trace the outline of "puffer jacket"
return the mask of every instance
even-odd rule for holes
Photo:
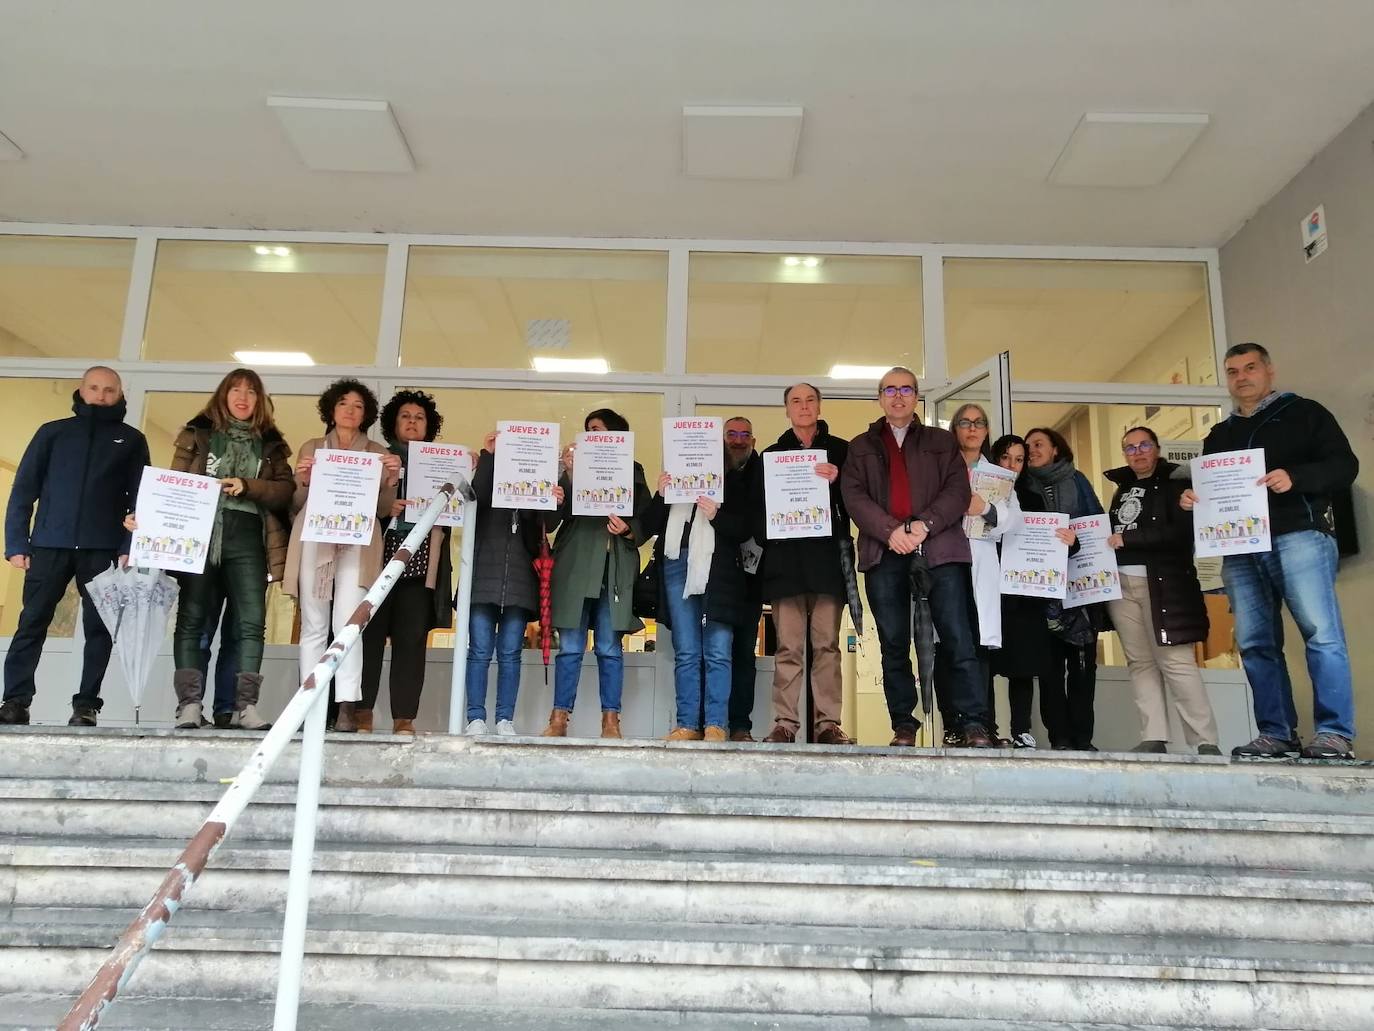
[[[530,510],[492,508],[494,465],[494,454],[485,450],[480,453],[472,482],[478,501],[472,594],[473,604],[493,604],[501,607],[514,606],[538,614],[538,579],[532,563],[539,554],[543,534],[542,513]]]
[[[1178,500],[1190,484],[1187,468],[1161,459],[1150,476],[1139,480],[1129,467],[1116,468],[1105,473],[1106,478],[1118,486],[1109,506],[1113,532],[1121,535],[1124,545],[1116,552],[1118,566],[1144,566],[1147,573],[1153,626],[1161,646],[1173,646],[1205,641],[1210,626],[1193,559],[1193,521],[1191,513],[1182,510]]]
[[[244,497],[256,503],[262,515],[265,547],[270,583],[283,580],[290,535],[288,511],[294,490],[293,474],[289,461],[291,450],[284,438],[275,428],[263,435],[261,460],[257,476],[244,479]],[[174,443],[171,468],[177,471],[205,475],[213,427],[210,420],[202,414],[189,421],[179,433]]]

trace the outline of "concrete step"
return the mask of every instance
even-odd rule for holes
[[[1142,865],[1018,862],[1015,866],[961,859],[836,856],[823,859],[718,853],[537,848],[496,850],[462,847],[397,850],[325,844],[318,849],[312,879],[311,914],[365,914],[415,920],[439,911],[451,917],[556,918],[574,923],[602,918],[641,922],[764,923],[784,917],[795,924],[966,930],[1181,935],[1203,938],[1244,938],[1258,925],[1289,941],[1374,944],[1374,882],[1364,877]],[[77,842],[70,839],[0,837],[0,878],[16,906],[102,906],[134,911],[147,901],[176,855],[165,843],[135,839]],[[189,901],[193,909],[282,911],[290,846],[231,842],[224,847]]]
[[[1180,1025],[1023,1021],[786,1014],[778,1015],[638,1010],[574,1010],[559,1006],[544,1009],[471,1007],[441,1009],[421,1006],[389,1007],[355,1004],[305,1004],[299,1010],[299,1026],[314,1031],[376,1031],[381,1028],[422,1028],[438,1031],[727,1031],[1181,1031]],[[272,1025],[273,1003],[225,999],[121,997],[100,1023],[106,1031],[258,1031]],[[27,994],[7,996],[0,1011],[0,1029],[7,1031],[35,1031],[53,1028],[70,1007],[70,998]]]
[[[642,924],[495,919],[413,920],[322,916],[312,920],[307,942],[305,989],[308,1001],[395,1005],[551,1007],[890,1017],[1019,1020],[1031,1014],[1043,1022],[1130,1023],[1146,1012],[1156,1023],[1204,1028],[1262,1027],[1367,1031],[1374,1006],[1374,948],[1247,941],[1200,943],[1192,938],[819,928],[790,925]],[[146,995],[268,999],[274,990],[276,916],[187,910],[139,972],[133,990]],[[8,961],[0,966],[0,990],[59,994],[88,978],[125,915],[102,909],[64,910],[16,908],[0,933]]]
[[[1374,816],[1203,810],[1173,807],[1057,803],[897,801],[877,798],[801,798],[643,792],[557,792],[502,789],[326,787],[321,790],[320,840],[362,844],[655,849],[699,849],[804,856],[847,854],[1042,861],[1209,865],[1354,873],[1374,869]],[[0,828],[17,835],[98,837],[128,833],[182,843],[223,792],[223,785],[196,782],[0,777]],[[266,784],[234,833],[235,840],[287,841],[292,831],[295,793],[292,785]]]
[[[791,745],[672,743],[658,741],[426,736],[414,740],[372,735],[331,735],[326,749],[325,782],[335,786],[493,789],[588,793],[635,791],[678,795],[749,796],[784,799],[859,798],[897,801],[1065,804],[1374,817],[1374,779],[1365,768],[1329,764],[1275,765],[1234,762],[1222,757],[995,750],[929,750]],[[257,738],[246,732],[207,734],[155,731],[1,728],[0,773],[38,778],[69,778],[75,769],[90,778],[214,783],[237,774]],[[299,749],[292,746],[270,776],[277,783],[294,782]]]

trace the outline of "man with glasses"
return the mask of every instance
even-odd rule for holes
[[[1335,582],[1338,559],[1333,512],[1333,494],[1349,490],[1358,472],[1358,461],[1334,416],[1318,402],[1275,389],[1275,369],[1266,348],[1250,341],[1229,347],[1224,362],[1228,390],[1235,404],[1231,416],[1214,426],[1204,442],[1204,454],[1263,447],[1267,473],[1258,482],[1268,489],[1272,551],[1223,557],[1223,579],[1236,621],[1236,638],[1252,693],[1258,735],[1251,743],[1233,749],[1233,756],[1252,758],[1284,758],[1301,754],[1304,758],[1338,760],[1353,758],[1354,710],[1351,667]],[[1284,654],[1281,605],[1286,603],[1304,640],[1313,694],[1315,735],[1305,748],[1299,743],[1292,685]],[[1182,507],[1191,511],[1198,497],[1191,489],[1180,498]]]
[[[973,611],[970,547],[962,526],[971,498],[968,470],[952,433],[922,424],[916,414],[919,395],[917,376],[907,368],[894,367],[881,378],[877,399],[883,415],[851,442],[841,479],[844,503],[859,529],[858,566],[866,575],[867,596],[876,622],[882,658],[884,686],[896,746],[914,746],[919,722],[915,716],[916,684],[910,658],[912,635],[911,564],[919,553],[930,567],[930,613],[943,650],[947,649],[950,680],[948,695],[967,747],[993,747],[987,699],[976,654],[976,631],[969,614]]]
[[[72,579],[76,579],[81,597],[85,640],[81,681],[72,701],[71,726],[95,726],[102,703],[100,689],[112,650],[112,639],[85,587],[92,578],[128,555],[130,539],[121,522],[134,506],[143,468],[150,462],[145,436],[124,421],[127,409],[119,375],[109,367],[97,366],[87,369],[73,398],[73,417],[43,424],[27,447],[16,471],[5,520],[6,558],[13,567],[24,571],[23,605],[4,666],[4,700],[0,707],[0,724],[29,724],[29,709],[36,690],[35,674],[52,618]]]
[[[763,596],[770,601],[777,633],[773,695],[775,725],[764,740],[773,743],[792,743],[799,732],[803,687],[807,681],[807,648],[810,643],[810,679],[813,697],[812,725],[816,743],[830,745],[854,744],[841,728],[842,676],[838,634],[847,592],[840,562],[840,539],[849,535],[849,523],[838,481],[849,450],[845,441],[830,434],[826,421],[820,419],[822,393],[810,383],[798,383],[784,390],[784,403],[790,426],[763,454],[802,450],[824,450],[825,462],[817,462],[814,473],[829,483],[831,536],[768,541],[763,568]],[[767,537],[762,475],[756,481],[756,538]]]
[[[752,615],[750,624],[755,632],[745,632],[743,627],[737,628],[732,645],[732,683],[728,709],[729,739],[738,742],[752,741],[752,715],[755,699],[757,629],[762,611],[762,599],[759,572],[762,551],[758,539],[752,538],[739,547],[745,574],[747,604]],[[755,481],[761,482],[761,464],[755,449],[756,443],[750,419],[735,415],[724,424],[726,456],[730,470],[737,473],[750,485],[748,489],[752,496]]]

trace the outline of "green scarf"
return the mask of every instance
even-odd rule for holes
[[[249,423],[231,417],[225,430],[212,432],[206,466],[206,474],[221,479],[237,477],[245,480],[256,476],[262,460],[262,440]],[[260,510],[258,504],[242,495],[235,497],[222,494],[216,512],[208,559],[209,563],[218,565],[221,561],[224,513],[227,509],[256,513]]]

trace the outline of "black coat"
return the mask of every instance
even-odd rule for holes
[[[1358,460],[1334,416],[1318,402],[1286,392],[1250,418],[1233,414],[1211,429],[1202,446],[1205,454],[1251,448],[1264,448],[1267,471],[1285,469],[1292,479],[1293,489],[1285,494],[1268,493],[1272,535],[1311,529],[1334,535],[1333,496],[1350,490],[1359,470]]]
[[[762,597],[770,601],[806,594],[821,594],[845,599],[847,595],[839,558],[839,539],[850,536],[850,522],[842,496],[839,476],[829,487],[833,531],[831,537],[767,541],[766,509],[764,499],[764,476],[761,469],[753,484],[753,535],[758,542],[766,542],[762,568]],[[764,454],[809,449],[824,449],[829,463],[842,470],[848,454],[848,442],[829,433],[827,424],[823,420],[818,422],[816,437],[809,446],[804,446],[790,427],[775,443],[764,450]]]
[[[750,599],[739,546],[752,535],[748,468],[741,470],[730,469],[727,462],[724,499],[712,523],[715,533],[715,542],[705,595],[706,619],[739,627],[757,626],[758,611]],[[644,533],[657,535],[654,547],[655,566],[661,572],[664,560],[664,539],[670,507],[664,503],[661,494],[655,494],[644,518]],[[671,619],[664,592],[663,577],[659,576],[658,623],[671,630]],[[685,554],[691,526],[690,519],[684,527],[683,550]],[[704,518],[699,509],[693,518]]]
[[[494,454],[485,450],[480,453],[472,484],[478,499],[472,592],[472,603],[517,606],[537,615],[539,611],[538,578],[532,563],[539,554],[543,536],[542,513],[531,510],[492,508],[494,465]]]
[[[1178,500],[1190,485],[1186,468],[1161,460],[1150,477],[1140,480],[1128,466],[1110,470],[1104,476],[1118,486],[1109,506],[1113,532],[1122,535],[1123,547],[1116,552],[1119,566],[1143,565],[1147,572],[1153,625],[1162,646],[1173,646],[1205,641],[1210,626],[1193,559],[1193,521],[1191,513],[1182,510]]]
[[[1047,623],[1045,599],[1019,595],[1002,594],[1001,598],[1002,618],[1002,647],[991,652],[994,673],[1009,677],[1034,677],[1049,666],[1052,657],[1051,644],[1053,639]],[[1024,475],[1017,483],[1017,498],[1024,513],[1045,512],[1045,504],[1040,495],[1024,488]]]

